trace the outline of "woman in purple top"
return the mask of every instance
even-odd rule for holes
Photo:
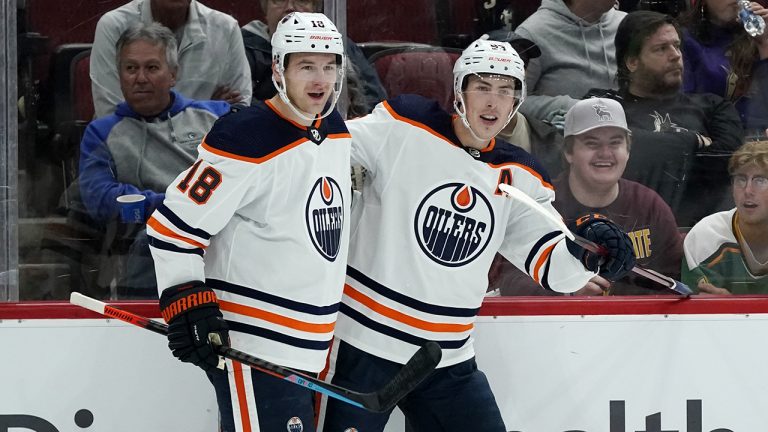
[[[768,122],[768,107],[764,98],[766,91],[761,87],[768,87],[768,31],[753,38],[743,28],[738,18],[739,6],[737,0],[695,0],[692,9],[680,18],[681,24],[685,27],[683,40],[684,78],[683,91],[687,93],[713,93],[733,102],[739,112],[742,123],[749,135],[764,135]],[[750,8],[756,13],[768,20],[768,9],[753,1]]]

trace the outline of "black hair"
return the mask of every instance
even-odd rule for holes
[[[664,25],[668,24],[673,26],[682,41],[682,34],[676,20],[671,16],[652,11],[644,11],[635,11],[626,15],[619,25],[614,39],[616,52],[617,70],[617,78],[620,90],[624,90],[628,88],[630,79],[630,72],[627,67],[626,63],[629,58],[639,56],[646,39],[653,35],[656,31]]]

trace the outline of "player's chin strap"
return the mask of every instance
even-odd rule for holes
[[[469,131],[473,138],[480,142],[485,142],[490,141],[493,137],[485,139],[478,136],[470,125],[466,114],[467,114],[464,102],[463,92],[458,92],[453,103],[455,111],[460,117],[465,128]],[[518,103],[508,116],[506,121],[499,131],[500,132],[506,127],[517,112],[519,108],[520,104]]]
[[[277,90],[280,97],[296,115],[305,120],[310,122],[327,117],[334,109],[341,94],[341,90],[344,77],[343,69],[341,70],[339,79],[334,84],[333,95],[332,100],[325,112],[320,116],[309,117],[305,113],[294,106],[287,94],[286,87],[282,84],[285,82],[284,69],[279,67],[278,72],[282,81],[278,83],[273,74],[271,77],[273,84]]]

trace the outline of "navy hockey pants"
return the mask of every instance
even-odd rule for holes
[[[458,364],[438,369],[397,405],[405,415],[412,430],[418,432],[468,432],[506,432],[500,412],[485,375],[478,368],[473,358]],[[375,391],[381,388],[398,372],[402,365],[366,353],[342,341],[335,339],[330,358],[329,376],[333,384],[363,392]],[[373,432],[383,431],[391,413],[372,413],[337,400],[323,397],[320,416],[321,432],[342,432],[346,431]]]
[[[217,369],[208,372],[208,377],[214,386],[219,410],[221,432],[237,432],[247,430],[254,432],[284,431],[293,432],[315,432],[314,399],[313,392],[284,380],[240,365],[227,360],[227,371]]]

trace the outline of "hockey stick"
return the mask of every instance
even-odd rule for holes
[[[435,342],[429,341],[420,348],[388,383],[378,391],[367,393],[360,393],[325,382],[319,379],[272,363],[227,346],[216,345],[216,350],[219,355],[239,362],[254,369],[288,381],[311,390],[373,412],[387,412],[420,383],[434,370],[440,361],[442,353],[440,346]],[[167,335],[167,325],[157,322],[136,314],[110,306],[103,302],[73,291],[69,302],[105,316],[115,318],[162,335]]]
[[[498,185],[500,190],[506,194],[509,198],[516,200],[525,204],[550,220],[556,223],[567,237],[588,251],[602,255],[608,254],[604,247],[582,237],[576,235],[571,232],[562,220],[542,207],[540,204],[520,190],[508,184],[503,183]],[[631,271],[639,275],[655,282],[663,286],[668,290],[684,297],[689,297],[693,292],[688,286],[681,282],[659,273],[653,270],[645,268],[639,265],[635,265]]]

